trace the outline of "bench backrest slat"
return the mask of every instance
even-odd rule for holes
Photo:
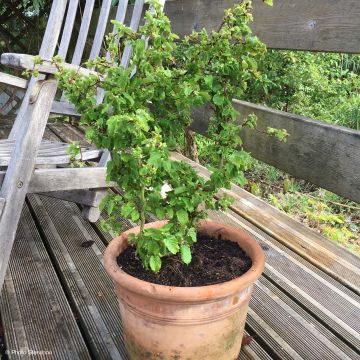
[[[62,35],[58,53],[63,59],[65,59],[67,54],[70,42],[76,16],[79,0],[70,0],[67,12],[67,14]]]
[[[130,24],[130,28],[134,30],[137,30],[139,26],[144,6],[144,0],[136,0],[133,11],[132,18]],[[131,55],[131,48],[130,46],[126,46],[126,47],[123,54],[121,62],[121,65],[126,68],[129,64]]]
[[[52,5],[51,10],[42,43],[39,53],[40,57],[44,59],[49,60],[53,57],[58,41],[65,13],[67,2],[67,0],[54,0]]]
[[[81,62],[88,34],[92,16],[94,5],[95,0],[87,0],[85,6],[82,20],[77,41],[72,59],[71,63],[77,65],[79,65]]]
[[[103,1],[100,12],[99,18],[95,35],[90,54],[90,59],[94,59],[99,55],[102,44],[104,37],[109,15],[111,4],[111,0],[103,0]]]

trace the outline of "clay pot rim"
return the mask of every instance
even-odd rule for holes
[[[257,280],[263,271],[265,262],[264,252],[256,240],[240,229],[224,224],[207,220],[201,222],[198,230],[204,232],[209,228],[230,234],[229,238],[235,239],[252,260],[252,265],[250,269],[241,276],[232,280],[218,284],[212,285],[193,287],[180,287],[160,285],[144,281],[128,274],[119,267],[117,263],[117,257],[127,245],[127,235],[131,233],[135,233],[139,231],[139,226],[124,232],[110,242],[104,253],[104,265],[105,269],[114,282],[119,286],[125,288],[129,291],[140,295],[170,302],[196,302],[211,301],[229,296],[247,288]],[[168,221],[157,221],[145,225],[145,227],[160,227],[165,225]]]

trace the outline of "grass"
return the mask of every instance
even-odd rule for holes
[[[347,248],[351,251],[360,256],[360,204],[351,201],[299,179],[293,177],[269,165],[254,160],[254,168],[246,173],[248,182],[245,186],[245,189],[264,200],[315,231],[320,233],[327,238]]]

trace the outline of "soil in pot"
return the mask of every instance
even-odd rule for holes
[[[118,265],[127,273],[142,280],[153,283],[162,285],[182,287],[192,287],[219,284],[239,277],[249,270],[252,264],[251,260],[236,242],[228,241],[224,241],[220,238],[210,237],[207,235],[198,234],[197,241],[192,248],[192,262],[188,265],[183,264],[180,260],[178,256],[169,256],[162,259],[162,267],[159,273],[155,273],[144,269],[140,260],[135,255],[135,251],[134,247],[130,246],[117,258]]]

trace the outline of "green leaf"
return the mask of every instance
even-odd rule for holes
[[[140,56],[145,50],[145,40],[143,39],[139,39],[135,41],[134,51],[136,54],[136,55]]]
[[[236,177],[236,179],[235,179],[237,184],[241,186],[244,186],[247,182],[246,177],[245,179],[245,175],[243,171],[240,171]]]
[[[42,60],[40,56],[33,56],[33,61],[35,65],[40,64],[42,64]]]
[[[172,73],[170,69],[166,69],[163,71],[165,76],[169,78],[172,76]]]
[[[280,129],[269,127],[267,127],[267,131],[266,131],[268,135],[276,137],[279,140],[283,142],[286,142],[287,138],[289,135],[289,134],[286,129]]]
[[[138,110],[136,114],[137,116],[137,120],[142,129],[144,129],[146,132],[149,131],[149,126],[148,124],[149,118],[148,114],[144,111],[140,110]]]
[[[159,271],[161,268],[161,260],[159,256],[154,256],[153,254],[150,258],[150,267],[153,272],[159,272]]]
[[[189,96],[193,91],[194,90],[190,87],[188,86],[184,88],[184,92],[185,96]]]
[[[132,96],[125,92],[124,91],[123,95],[129,102],[131,106],[134,105],[135,102]]]
[[[128,203],[128,204],[123,205],[121,209],[121,213],[124,218],[129,218],[134,210],[134,206],[133,205]]]
[[[131,213],[131,221],[135,223],[136,222],[140,219],[140,214],[135,208]]]
[[[172,219],[174,216],[174,211],[170,206],[167,210],[167,214],[169,219]]]
[[[273,6],[273,0],[263,0],[263,2],[269,6]]]
[[[213,100],[214,104],[220,106],[224,104],[225,100],[226,99],[222,96],[217,94],[215,96],[214,94]]]
[[[181,186],[179,187],[174,190],[174,194],[178,195],[179,194],[184,193],[187,189],[187,187],[185,186]]]
[[[156,257],[160,250],[159,244],[156,241],[150,240],[148,242],[148,251],[153,254],[155,254]]]
[[[189,221],[188,214],[184,209],[181,209],[177,211],[176,214],[178,220],[182,225],[186,225]]]
[[[188,265],[191,261],[192,259],[191,250],[190,252],[190,247],[187,245],[182,245],[180,250],[181,252],[181,258],[184,263]]]
[[[156,208],[155,210],[155,214],[158,219],[160,220],[164,219],[165,215],[165,209],[163,208]]]
[[[115,204],[113,200],[111,200],[108,202],[108,206],[107,211],[108,215],[111,215],[114,209],[114,206]]]
[[[244,168],[248,166],[250,161],[251,161],[250,157],[248,153],[244,151],[238,151],[234,153],[229,157],[229,162],[233,164],[238,167],[242,167]]]
[[[161,164],[160,163],[162,155],[160,152],[156,151],[155,151],[153,152],[152,152],[148,161],[149,164],[154,166],[157,167]]]
[[[189,237],[190,237],[192,242],[195,243],[197,241],[197,237],[196,230],[193,228],[191,228],[188,232]]]
[[[170,160],[165,160],[167,161],[163,161],[162,164],[164,169],[168,172],[170,172],[172,167],[171,162]]]
[[[208,75],[204,77],[205,84],[211,88],[212,88],[213,83],[213,79],[214,79],[212,75]]]
[[[175,255],[176,254],[179,252],[179,245],[175,236],[172,236],[165,238],[164,241],[166,247],[171,253]]]

